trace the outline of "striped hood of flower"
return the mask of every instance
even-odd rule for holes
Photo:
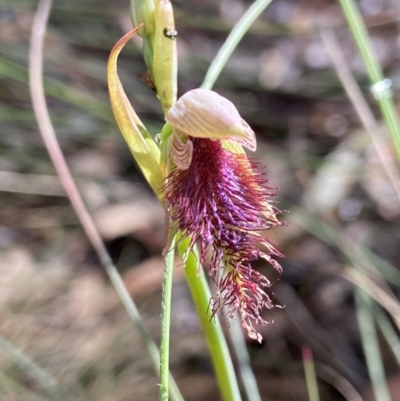
[[[265,172],[259,162],[248,158],[240,146],[244,146],[252,151],[256,149],[255,134],[231,102],[211,90],[195,89],[182,96],[166,115],[166,119],[173,129],[169,147],[171,169],[163,189],[171,227],[190,238],[189,250],[198,244],[200,262],[208,268],[210,276],[217,286],[217,290],[211,301],[213,315],[222,310],[232,319],[238,311],[243,325],[251,338],[261,341],[262,337],[253,327],[253,323],[264,325],[268,323],[262,316],[262,308],[272,308],[275,304],[265,291],[272,283],[251,266],[251,262],[261,258],[270,263],[280,273],[282,268],[274,258],[282,256],[268,239],[261,235],[263,231],[283,224],[276,219],[280,211],[270,204],[270,199],[275,195],[274,189],[269,187]]]

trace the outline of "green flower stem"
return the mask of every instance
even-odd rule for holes
[[[209,306],[211,295],[209,287],[203,271],[198,264],[198,258],[194,253],[190,252],[187,258],[185,269],[186,278],[201,322],[216,374],[221,396],[224,401],[240,401],[241,397],[237,382],[237,380],[228,348],[218,316],[212,317]],[[190,240],[186,239],[178,243],[178,251],[182,257],[188,249],[189,241]]]
[[[159,401],[168,401],[169,397],[169,351],[170,329],[171,307],[172,284],[173,280],[174,255],[175,253],[175,237],[174,237],[168,250],[165,256],[164,278],[163,283],[163,292],[161,314],[161,329],[160,352],[160,382]]]
[[[249,8],[232,30],[227,39],[212,62],[201,87],[204,89],[211,89],[219,76],[227,61],[248,30],[254,22],[272,1],[273,0],[256,0]]]
[[[380,65],[374,53],[368,33],[357,6],[354,0],[339,0],[341,6],[354,39],[358,47],[366,68],[370,82],[374,86],[384,80],[385,78]],[[398,160],[400,161],[400,128],[399,121],[395,106],[393,102],[390,88],[381,92],[372,90],[377,100],[384,119],[391,134],[395,147]]]

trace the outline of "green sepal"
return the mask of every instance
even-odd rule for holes
[[[162,199],[161,189],[163,185],[164,178],[160,166],[160,151],[157,145],[133,109],[127,97],[117,73],[117,60],[120,52],[124,46],[137,32],[142,27],[139,26],[122,37],[113,48],[110,55],[107,68],[109,92],[112,109],[118,125],[136,161],[154,192],[155,192],[159,199]]]
[[[149,37],[155,34],[155,5],[154,0],[131,0],[131,16],[133,24],[136,27],[143,25],[138,31],[137,34],[142,37]]]

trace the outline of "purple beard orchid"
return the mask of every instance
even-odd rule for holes
[[[242,324],[250,337],[261,342],[262,338],[253,326],[253,322],[263,325],[268,323],[261,315],[263,308],[272,308],[274,303],[264,290],[271,286],[271,282],[251,266],[251,262],[261,258],[269,262],[277,271],[281,272],[281,265],[272,257],[282,257],[281,253],[262,235],[262,231],[284,224],[275,217],[281,212],[269,203],[275,189],[269,187],[265,172],[259,162],[247,158],[240,145],[254,151],[256,147],[255,134],[241,117],[233,104],[213,91],[196,88],[182,96],[166,115],[166,119],[172,126],[173,132],[169,145],[172,158],[170,162],[172,166],[164,188],[164,199],[168,211],[171,228],[180,231],[183,237],[191,237],[189,251],[198,243],[200,262],[208,268],[210,276],[217,286],[217,290],[211,301],[213,315],[223,309],[231,319],[239,312]]]

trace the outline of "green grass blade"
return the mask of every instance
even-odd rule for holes
[[[365,267],[379,274],[388,281],[397,286],[400,286],[400,272],[395,267],[364,247],[355,243],[349,238],[342,235],[332,226],[320,220],[313,216],[305,210],[301,209],[291,203],[288,207],[291,211],[290,220],[318,238],[328,244],[334,246],[344,254],[350,261],[355,262],[362,260]]]
[[[311,349],[307,346],[302,347],[302,352],[304,368],[307,387],[309,398],[310,401],[320,401],[318,386],[314,363]]]
[[[273,0],[256,0],[249,8],[229,34],[228,38],[220,49],[217,55],[211,64],[201,87],[205,89],[211,89],[214,85],[226,63],[250,27],[265,9]]]
[[[339,0],[341,6],[354,39],[358,47],[367,71],[369,79],[372,85],[372,91],[377,100],[384,119],[391,134],[393,142],[395,147],[398,160],[400,161],[400,127],[399,120],[394,102],[393,102],[391,90],[384,85],[386,83],[384,74],[372,47],[372,44],[358,8],[354,0]]]
[[[384,312],[378,305],[374,310],[374,316],[379,328],[381,331],[399,367],[400,367],[400,339],[392,324],[389,320],[388,316]]]
[[[13,399],[17,399],[16,397],[20,397],[19,399],[28,399],[22,397],[29,397],[29,401],[56,401],[56,398],[51,398],[45,397],[36,393],[25,386],[21,385],[21,383],[16,381],[11,377],[7,375],[0,371],[0,399],[5,400]]]
[[[0,348],[4,354],[7,354],[19,368],[23,371],[53,398],[52,396],[63,397],[67,400],[77,400],[72,395],[66,394],[65,390],[61,388],[57,380],[53,377],[44,369],[37,364],[19,349],[12,344],[11,342],[0,336]]]
[[[246,395],[248,401],[262,401],[259,391],[254,373],[251,367],[249,354],[247,350],[247,346],[245,340],[242,327],[238,316],[236,316],[235,321],[231,326],[229,332],[231,336],[232,345],[237,359],[239,363],[238,367],[240,376]]]
[[[363,347],[367,366],[376,400],[383,401],[392,401],[388,388],[381,355],[378,342],[376,330],[374,324],[372,312],[372,299],[362,290],[356,287],[355,291],[356,307],[357,318],[361,336],[361,340]]]

